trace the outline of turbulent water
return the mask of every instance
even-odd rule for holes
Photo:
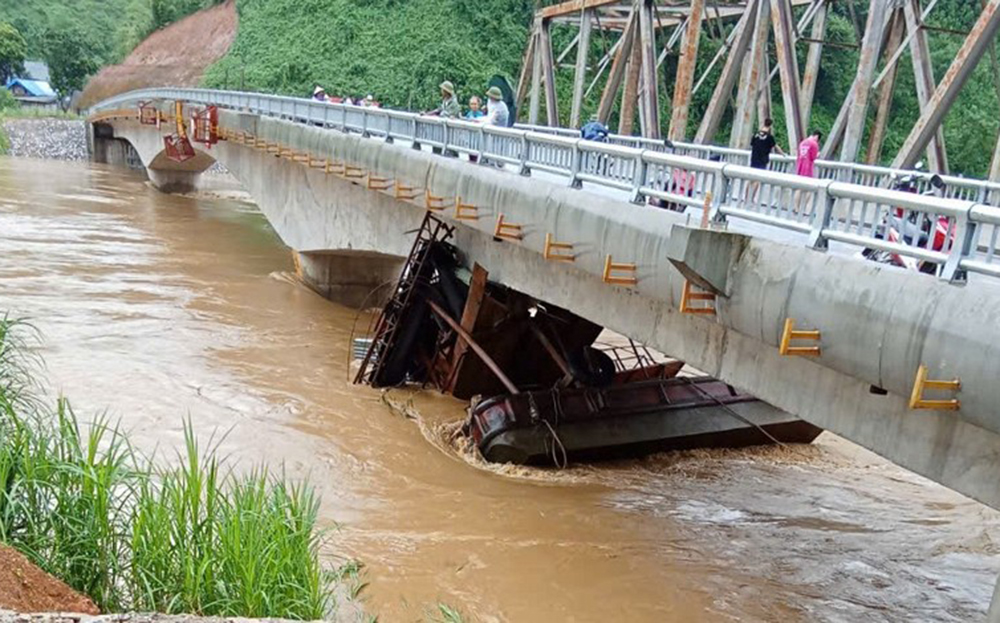
[[[972,621],[983,617],[1000,564],[1000,515],[827,434],[808,447],[664,454],[643,460],[574,467],[563,471],[485,466],[452,435],[464,411],[456,400],[425,392],[395,390],[384,394],[348,383],[348,343],[356,313],[323,300],[295,281],[289,253],[253,205],[223,187],[195,196],[162,196],[134,174],[102,166],[0,158],[0,310],[30,316],[44,335],[49,377],[84,416],[107,410],[122,421],[142,448],[168,461],[182,440],[182,420],[189,416],[206,439],[212,434],[235,465],[282,464],[291,476],[309,476],[323,494],[323,525],[335,526],[327,548],[332,565],[354,557],[367,566],[366,608],[386,621],[420,621],[438,603],[450,604],[474,621]]]

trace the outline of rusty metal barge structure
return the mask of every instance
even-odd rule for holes
[[[488,280],[488,270],[477,264],[465,271],[454,247],[448,244],[453,228],[428,212],[401,275],[368,336],[359,340],[360,368],[354,381],[380,387],[421,383],[470,402],[469,417],[464,429],[484,457],[491,462],[564,465],[571,459],[608,458],[671,449],[812,441],[822,430],[717,379],[684,373],[684,362],[660,356],[624,337],[603,346],[598,340],[604,328],[572,313]]]

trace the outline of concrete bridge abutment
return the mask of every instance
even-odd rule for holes
[[[369,307],[383,304],[390,285],[397,280],[405,258],[374,253],[357,252],[353,253],[309,252],[295,253],[299,276],[314,290],[329,300],[352,308]]]

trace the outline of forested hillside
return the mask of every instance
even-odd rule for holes
[[[46,35],[50,33],[71,33],[81,39],[87,49],[102,64],[114,63],[122,59],[151,32],[199,9],[218,3],[223,0],[0,0],[0,20],[13,24],[23,35],[29,46],[29,58],[44,58]]]
[[[332,94],[372,95],[388,105],[403,107],[430,106],[438,96],[437,85],[443,80],[453,80],[463,95],[484,91],[487,80],[496,73],[517,74],[534,6],[533,0],[238,0],[239,34],[227,57],[208,72],[208,83],[213,86],[245,87],[259,90],[306,95],[319,83]]]

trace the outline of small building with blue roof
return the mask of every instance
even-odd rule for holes
[[[24,64],[26,70],[23,76],[10,78],[5,86],[22,105],[28,107],[48,109],[57,109],[59,102],[58,94],[52,88],[48,81],[48,67],[40,61],[29,61]]]

